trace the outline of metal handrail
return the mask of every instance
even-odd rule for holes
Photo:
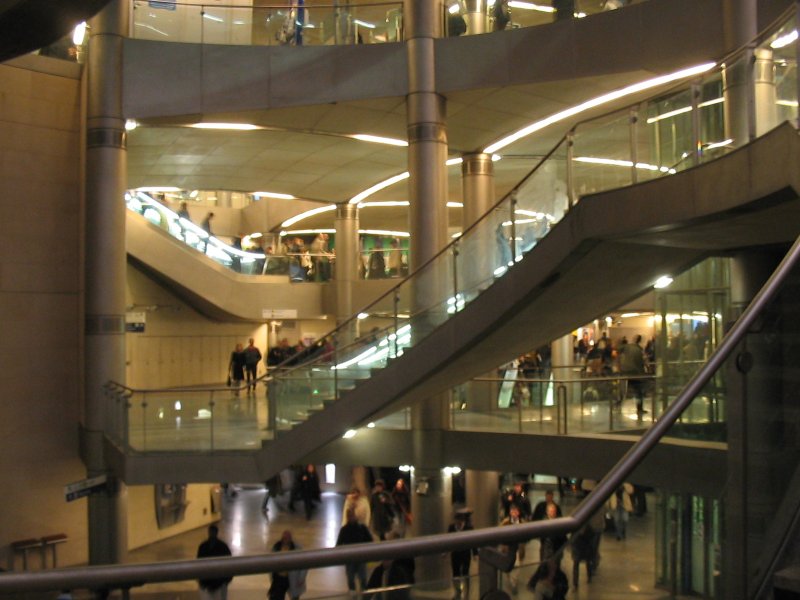
[[[504,543],[522,542],[550,534],[576,531],[599,509],[665,435],[696,396],[733,353],[755,320],[774,297],[784,281],[800,259],[800,238],[798,238],[776,269],[700,370],[696,373],[658,421],[654,423],[615,465],[569,516],[508,527],[493,527],[479,530],[440,534],[412,539],[353,545],[344,547],[240,557],[176,561],[148,564],[83,567],[34,573],[0,574],[0,593],[19,591],[40,591],[77,588],[84,589],[126,588],[144,583],[222,577],[331,566],[352,562],[360,562],[418,556]]]

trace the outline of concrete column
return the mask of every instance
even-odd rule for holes
[[[574,363],[574,352],[573,339],[571,333],[554,340],[551,344],[551,362],[554,382],[553,395],[554,402],[559,402],[558,390],[561,385],[564,385],[566,390],[566,406],[562,406],[562,410],[566,410],[575,394],[580,392],[572,389],[576,384],[570,384],[569,381],[576,379],[576,374],[573,369]],[[558,423],[559,431],[563,431],[563,420]],[[564,418],[566,417],[566,412],[561,412]]]
[[[473,524],[476,529],[495,526],[498,524],[498,509],[500,501],[499,472],[491,471],[466,470],[466,492],[467,504],[473,511]]]
[[[125,298],[126,264],[125,239],[126,137],[121,102],[121,65],[123,36],[127,33],[128,5],[120,0],[114,0],[91,21],[89,46],[88,77],[86,174],[85,311],[85,379],[84,444],[88,476],[94,476],[107,472],[103,451],[103,438],[110,409],[101,387],[109,380],[125,383]],[[123,562],[127,551],[126,505],[124,485],[109,485],[109,492],[89,496],[89,564]]]
[[[336,308],[337,326],[348,320],[353,315],[354,309],[352,295],[353,284],[358,278],[359,244],[358,234],[359,224],[358,207],[354,204],[342,203],[337,205],[336,214],[334,225],[336,231],[335,248],[336,252],[335,273],[337,303]],[[358,334],[357,329],[357,322],[354,321],[351,327],[347,332],[343,332],[337,343],[341,347],[345,346],[354,341]]]
[[[467,27],[466,35],[471,35],[484,33],[488,31],[487,0],[466,0],[466,10],[465,19]]]
[[[744,145],[755,135],[754,120],[753,91],[750,86],[751,70],[750,60],[740,60],[723,71],[723,93],[725,100],[725,115],[726,137],[734,139],[734,146]],[[752,42],[757,33],[757,8],[755,0],[724,0],[723,10],[725,45],[730,51]]]
[[[411,249],[411,269],[415,270],[439,252],[447,243],[447,174],[446,170],[447,142],[445,123],[445,100],[435,89],[434,39],[441,36],[443,29],[444,3],[440,0],[404,0],[404,10],[408,59],[409,92],[407,99],[408,153]],[[413,536],[445,532],[451,511],[451,480],[440,470],[443,466],[439,431],[448,427],[448,393],[434,397],[423,399],[413,406],[411,418],[415,441],[412,454],[415,471],[412,481],[412,509],[416,519],[412,529]],[[431,299],[441,298],[444,307],[444,291],[449,286],[447,269],[443,268],[440,273],[429,269],[424,277],[414,279],[412,307],[428,305]],[[417,581],[450,581],[449,565],[444,555],[419,557],[416,561]],[[419,320],[414,324],[418,332],[428,326]],[[431,320],[430,327],[435,326],[435,320]]]
[[[773,59],[773,51],[769,48],[761,48],[754,51],[754,91],[756,136],[760,136],[777,126],[778,121],[776,100],[777,96],[775,67]]]
[[[729,477],[725,506],[724,577],[724,588],[722,596],[733,600],[748,598],[752,572],[758,558],[759,544],[752,534],[758,531],[761,535],[780,499],[771,497],[775,487],[771,482],[774,475],[773,466],[781,464],[779,449],[774,447],[774,425],[770,425],[781,402],[780,381],[773,376],[771,367],[780,363],[780,344],[776,341],[769,343],[760,336],[751,335],[738,351],[735,360],[729,361],[727,376],[728,469]],[[731,323],[738,317],[776,267],[780,259],[766,251],[751,250],[734,256],[731,265]]]

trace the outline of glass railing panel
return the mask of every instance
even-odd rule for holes
[[[247,395],[246,391],[224,390],[173,391],[166,390],[155,392],[138,392],[132,395],[127,417],[129,448],[139,451],[179,450],[254,449],[260,447],[265,421],[263,400],[252,395]]]
[[[568,209],[567,162],[565,145],[563,143],[543,162],[538,167],[531,177],[519,186],[515,200],[513,229],[514,235],[514,260],[518,261],[533,248],[566,213]]]
[[[202,20],[202,5],[189,5],[167,0],[156,2],[141,0],[134,0],[131,37],[146,40],[196,43],[202,42],[203,25]]]
[[[797,71],[798,45],[798,35],[797,22],[790,20],[764,42],[759,48],[759,57],[768,62],[765,65],[768,75],[773,74],[775,82],[775,117],[778,124],[785,120],[798,120],[798,75]],[[770,73],[769,65],[770,61],[774,72]]]
[[[133,14],[132,37],[139,39],[196,43],[236,45],[285,45],[289,46],[380,43],[402,41],[402,2],[366,3],[362,5],[339,6],[332,2],[327,5],[304,6],[279,2],[263,7],[238,6],[234,4],[187,4],[166,0],[159,2],[133,0]]]
[[[575,130],[573,140],[573,182],[575,193],[578,196],[626,186],[633,182],[633,169],[631,145],[631,114],[627,109],[580,125]]]

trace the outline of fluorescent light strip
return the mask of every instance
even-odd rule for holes
[[[784,47],[798,40],[798,30],[794,30],[786,35],[780,37],[773,41],[770,45],[773,49],[779,49]]]
[[[704,146],[704,150],[707,150],[727,146],[733,143],[733,139],[728,139],[723,141],[707,144],[709,145]]]
[[[134,25],[138,27],[142,27],[146,29],[148,29],[163,36],[168,37],[169,37],[169,34],[151,25],[144,23],[135,23]]]
[[[288,219],[281,224],[282,228],[288,227],[304,219],[317,214],[335,210],[337,205],[331,204],[329,205],[323,206],[306,211]]]
[[[336,232],[336,230],[331,228],[320,228],[316,229],[311,229],[289,230],[282,230],[279,234],[280,236],[293,235],[303,235],[310,234],[327,233],[332,234]]]
[[[633,161],[593,157],[577,157],[573,159],[576,162],[614,166],[625,167],[629,168],[633,166]],[[636,168],[639,169],[672,174],[676,173],[675,169],[663,166],[660,167],[646,163],[636,162]]]
[[[205,12],[202,15],[205,19],[220,23],[224,23],[224,19],[215,16]]]
[[[796,100],[777,100],[776,103],[777,105],[790,107],[797,108],[798,106],[798,101]]]
[[[397,231],[384,230],[380,230],[360,229],[359,232],[361,234],[398,237],[410,237],[409,232]]]
[[[556,9],[550,6],[538,5],[533,3],[516,0],[510,0],[507,5],[512,8],[516,8],[526,10],[532,10],[540,12],[553,13]]]
[[[408,147],[408,141],[398,139],[372,135],[370,134],[354,134],[348,137],[359,140],[364,141],[402,147]]]
[[[463,204],[464,203],[451,201],[446,203],[447,208],[463,208]]]
[[[402,207],[411,205],[408,201],[376,201],[374,202],[363,202],[358,205],[358,208],[381,207]]]
[[[354,19],[353,22],[354,23],[370,29],[375,29],[377,25],[368,22],[362,21],[358,19]]]
[[[167,186],[145,186],[143,187],[135,188],[135,192],[154,193],[179,192],[182,190],[180,188]]]
[[[459,157],[459,158],[448,159],[445,164],[447,165],[445,166],[450,166],[459,165],[463,163],[463,158]]]
[[[195,123],[188,126],[192,128],[215,130],[232,130],[245,131],[262,129],[263,128],[253,124],[239,123],[208,123],[203,122],[199,123]]]
[[[278,193],[263,191],[258,191],[256,192],[252,192],[252,195],[271,198],[291,200],[296,198],[295,196],[288,194]]]
[[[358,194],[349,200],[349,204],[358,204],[366,198],[383,189],[410,177],[410,172],[405,172],[387,179],[374,185]]]
[[[692,110],[692,106],[688,106],[658,115],[647,119],[647,123],[651,124],[655,122],[689,112]],[[698,108],[702,108],[724,102],[724,97],[721,97],[698,104]]]
[[[703,73],[715,67],[716,63],[710,62],[674,72],[666,75],[654,78],[625,87],[597,97],[531,124],[485,148],[483,152],[492,154],[514,142],[546,127],[591,109],[633,94],[677,80]]]

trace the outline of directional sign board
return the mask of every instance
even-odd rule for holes
[[[99,489],[104,487],[107,482],[107,475],[100,475],[98,476],[86,479],[66,485],[64,489],[66,501],[68,502],[88,496]]]

